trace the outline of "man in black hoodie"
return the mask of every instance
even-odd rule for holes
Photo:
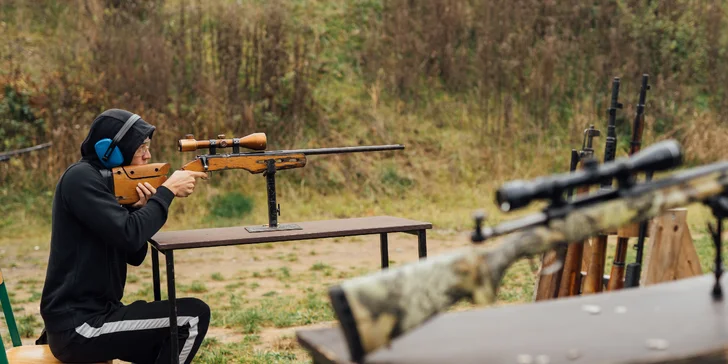
[[[101,139],[114,138],[122,127],[131,125],[117,145],[123,159],[121,165],[144,164],[151,158],[149,147],[155,128],[136,115],[124,110],[110,109],[99,115],[92,123],[88,135],[81,145],[81,159],[67,168],[57,183],[52,208],[52,232],[48,265],[40,308],[51,352],[60,360],[66,362],[101,362],[116,359],[137,363],[171,363],[168,301],[122,303],[128,264],[139,266],[145,259],[148,248],[147,241],[165,224],[169,207],[175,197],[185,197],[193,192],[197,178],[206,178],[205,172],[175,171],[158,189],[140,184],[137,189],[141,200],[132,207],[123,206],[118,203],[104,173],[108,171],[94,147]],[[209,307],[202,301],[195,298],[179,298],[178,305],[179,345],[179,363],[190,363],[206,334],[210,317]]]

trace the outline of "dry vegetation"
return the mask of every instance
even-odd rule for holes
[[[278,195],[284,221],[390,214],[433,222],[441,241],[456,240],[471,226],[470,212],[481,207],[491,212],[493,223],[506,218],[493,207],[492,189],[505,181],[567,170],[571,148],[581,147],[582,131],[591,124],[605,132],[611,79],[622,77],[620,100],[624,105],[617,118],[618,156],[626,156],[641,74],[649,73],[652,88],[647,94],[645,144],[670,137],[682,141],[690,165],[714,161],[726,155],[728,100],[728,34],[727,1],[538,0],[431,0],[284,1],[118,0],[31,1],[0,0],[0,152],[52,141],[52,149],[0,163],[0,268],[12,261],[21,279],[36,279],[17,287],[19,305],[36,303],[45,264],[53,187],[67,165],[79,158],[78,148],[92,119],[106,107],[131,109],[158,127],[152,147],[154,160],[180,165],[194,156],[175,151],[176,140],[188,133],[203,138],[266,132],[270,150],[403,143],[405,151],[334,156],[312,156],[305,168],[278,173]],[[189,292],[211,299],[219,310],[215,328],[236,331],[230,342],[211,339],[204,362],[264,362],[305,360],[288,335],[266,342],[255,329],[324,322],[331,316],[320,300],[325,284],[375,267],[360,261],[351,268],[335,254],[321,254],[321,271],[307,261],[298,265],[281,247],[281,257],[240,250],[239,256],[273,259],[306,272],[292,280],[281,270],[235,277],[209,275],[181,281]],[[266,215],[264,180],[241,171],[225,171],[204,182],[193,197],[173,203],[168,229],[265,223]],[[509,274],[503,300],[520,303],[530,299],[533,278],[527,261]],[[288,302],[259,309],[268,295],[248,296],[261,279],[274,281]],[[128,297],[149,298],[148,287],[132,282]],[[697,231],[703,231],[704,211],[689,216]],[[702,257],[712,254],[705,240],[698,244]],[[597,158],[602,158],[604,138],[596,139]],[[26,326],[37,327],[37,317],[29,313]],[[370,261],[377,261],[376,252],[366,251]],[[305,287],[308,280],[323,283]]]

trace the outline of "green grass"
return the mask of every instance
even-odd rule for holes
[[[232,295],[229,305],[221,308],[213,313],[211,325],[226,328],[231,328],[244,334],[257,334],[265,327],[281,328],[304,325],[320,322],[333,320],[333,314],[326,299],[321,294],[309,293],[302,297],[296,297],[288,295],[282,296],[275,293],[269,293],[250,305],[243,305],[244,299]]]

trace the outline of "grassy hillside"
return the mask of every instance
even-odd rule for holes
[[[725,20],[710,5],[676,2],[647,5],[627,1],[545,4],[499,7],[497,1],[482,3],[448,0],[412,4],[402,1],[364,1],[346,2],[304,0],[289,2],[172,1],[128,2],[117,9],[102,1],[2,2],[2,48],[1,148],[7,150],[52,140],[53,149],[0,164],[0,202],[4,232],[11,236],[47,230],[53,185],[66,166],[78,158],[78,146],[94,116],[108,107],[132,109],[160,128],[153,144],[154,160],[179,165],[194,156],[174,151],[176,140],[191,132],[198,138],[267,132],[270,149],[283,149],[404,143],[406,151],[311,157],[306,168],[278,174],[282,221],[377,214],[394,214],[432,221],[442,230],[469,227],[471,211],[483,207],[501,218],[493,208],[492,189],[504,181],[567,170],[571,148],[580,148],[583,129],[592,124],[606,133],[606,109],[612,76],[622,77],[621,100],[625,106],[618,116],[619,156],[626,155],[641,73],[652,75],[646,110],[645,143],[674,136],[685,143],[691,163],[710,161],[723,155],[724,83],[720,82],[726,40],[713,30],[725,29]],[[175,204],[169,228],[265,222],[265,181],[242,170],[215,174],[194,196]],[[222,217],[214,213],[216,201],[241,204]],[[601,158],[604,137],[596,140],[597,157]]]

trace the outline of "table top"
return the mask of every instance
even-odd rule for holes
[[[249,232],[244,228],[252,226],[243,226],[170,231],[160,231],[152,237],[151,242],[159,251],[167,250],[249,244],[298,240],[339,237],[382,233],[405,232],[410,232],[432,228],[432,224],[428,222],[417,221],[399,217],[385,216],[366,217],[300,222],[284,222],[279,221],[279,225],[295,224],[300,226],[301,230],[288,230],[264,232]]]
[[[553,300],[448,313],[437,316],[411,332],[394,340],[391,346],[371,353],[365,359],[365,363],[574,363],[696,363],[728,363],[728,296],[723,301],[714,302],[710,295],[715,278],[712,274],[639,288]],[[301,329],[296,332],[299,343],[322,363],[350,363],[350,358],[343,334],[338,327],[321,329]],[[724,274],[722,281],[728,295],[728,282]]]

